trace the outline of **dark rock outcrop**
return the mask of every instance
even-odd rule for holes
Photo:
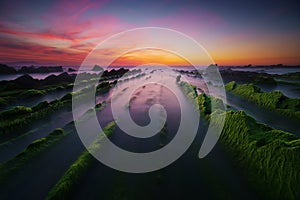
[[[17,70],[12,67],[10,67],[4,64],[0,64],[0,74],[13,74],[17,73]]]
[[[39,81],[37,79],[33,79],[30,75],[26,74],[22,76],[21,76],[14,80],[13,79],[13,83],[14,83],[18,85],[23,88],[27,88],[28,86],[28,88],[37,86],[39,85]]]
[[[103,68],[98,65],[95,65],[92,70],[95,71],[103,71]]]
[[[19,71],[18,69],[18,73],[44,73],[59,72],[63,72],[63,70],[62,66],[55,66],[51,67],[46,66],[36,67],[38,68],[31,66],[32,67],[27,67],[26,66],[22,67]]]
[[[76,72],[76,70],[72,68],[68,68],[68,72]]]
[[[44,85],[52,85],[66,83],[73,83],[75,79],[75,75],[71,75],[66,72],[65,72],[61,74],[60,74],[56,76],[57,75],[51,75],[47,77],[43,80],[41,80],[41,84]]]

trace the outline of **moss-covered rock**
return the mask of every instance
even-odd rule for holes
[[[88,147],[89,151],[85,150],[79,157],[69,168],[64,174],[54,187],[51,190],[48,194],[46,198],[47,199],[67,199],[74,189],[74,186],[77,184],[88,169],[94,160],[93,156],[88,152],[94,152],[98,151],[101,147],[101,141],[105,136],[101,135]],[[114,130],[115,126],[115,122],[111,122],[103,129],[103,133],[107,136],[109,136]]]
[[[38,148],[43,145],[46,141],[46,138],[41,138],[37,140],[36,140],[30,144],[27,148],[27,149],[31,149]]]
[[[259,196],[266,199],[298,199],[300,194],[298,189],[300,188],[300,175],[299,170],[300,156],[300,139],[294,135],[283,131],[275,130],[262,124],[257,123],[254,119],[247,115],[242,111],[230,111],[226,113],[226,119],[220,140],[222,144],[224,144],[240,168],[241,168],[253,187],[259,192]]]
[[[21,106],[17,106],[11,109],[0,114],[0,119],[2,119],[0,122],[0,135],[9,134],[20,130],[24,131],[31,123],[44,117],[60,109],[71,105],[71,101],[69,100],[68,100],[57,99],[49,103],[45,102],[42,102],[36,106],[32,107],[32,108]]]
[[[273,85],[277,85],[277,82],[274,80],[275,79],[268,74],[268,75],[261,74],[263,75],[259,74],[261,75],[256,76],[253,81],[254,83],[259,84],[264,84]]]
[[[60,135],[64,134],[64,130],[61,128],[57,128],[51,133],[49,134],[54,135]]]
[[[0,98],[0,106],[4,106],[8,105],[8,101],[7,98],[1,97]]]
[[[32,112],[32,109],[29,107],[21,106],[17,106],[13,108],[8,110],[1,113],[0,114],[0,119],[6,120],[11,118],[23,116],[22,115],[28,114]]]
[[[275,77],[288,79],[289,80],[300,80],[300,72],[294,72],[292,73],[282,74],[278,75],[274,75]]]
[[[225,85],[225,89],[235,94],[255,103],[260,106],[271,109],[292,118],[295,118],[300,119],[300,99],[295,99],[289,98],[284,95],[279,91],[265,92],[261,91],[258,87],[253,84],[237,84],[233,81]]]
[[[197,87],[190,84],[186,82],[182,81],[180,81],[179,84],[181,87],[183,91],[189,98],[194,99],[198,96],[197,91]]]
[[[30,90],[26,90],[22,92],[21,91],[20,97],[25,98],[29,98],[39,96],[45,95],[46,93],[46,91],[44,90],[28,89]]]
[[[1,164],[0,165],[0,180],[3,180],[2,181],[7,178],[11,175],[17,170],[23,166],[24,166],[24,164],[28,162],[44,150],[51,146],[52,145],[59,140],[60,140],[63,135],[63,134],[57,134],[57,130],[61,133],[61,130],[63,133],[63,129],[57,129],[56,130],[49,134],[45,137],[38,139],[34,141],[29,145],[21,152],[18,155],[11,159]]]

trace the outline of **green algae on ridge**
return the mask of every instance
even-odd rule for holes
[[[23,130],[33,122],[33,121],[38,120],[64,107],[68,105],[70,106],[71,104],[70,100],[64,100],[63,98],[58,100],[57,99],[49,103],[47,102],[42,102],[32,108],[28,107],[21,106],[17,106],[9,110],[0,113],[0,135],[10,134],[11,133],[19,130]]]
[[[53,131],[53,132],[49,133],[46,137],[41,138],[34,141],[30,144],[21,152],[17,155],[11,159],[5,162],[0,164],[0,178],[2,181],[10,175],[21,167],[31,159],[38,155],[41,152],[52,145],[68,133],[65,133],[63,129],[59,128],[58,128]]]
[[[259,87],[258,87],[253,84],[237,84],[233,81],[227,84],[226,84],[225,88],[226,90],[244,98],[255,103],[259,106],[261,106],[275,111],[288,117],[293,118],[300,120],[300,99],[293,98],[289,98],[284,95],[279,91],[265,92],[261,91]]]
[[[74,188],[75,186],[80,180],[95,159],[94,158],[90,153],[91,152],[95,152],[101,149],[101,141],[103,138],[112,134],[115,128],[116,124],[115,122],[111,122],[103,129],[103,133],[107,136],[102,135],[102,134],[98,136],[95,140],[88,148],[89,151],[86,150],[82,152],[82,153],[78,158],[69,168],[64,174],[54,187],[51,189],[46,198],[47,199],[64,199],[68,197]]]
[[[275,199],[295,199],[299,198],[300,178],[299,168],[300,158],[300,139],[294,135],[286,132],[273,129],[265,125],[257,123],[254,119],[247,115],[246,115],[244,111],[230,111],[226,113],[226,118],[225,125],[222,132],[220,140],[222,144],[224,144],[232,156],[244,173],[251,184],[259,193],[260,197]]]

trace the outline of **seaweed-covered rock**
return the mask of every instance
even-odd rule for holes
[[[22,115],[27,114],[32,112],[32,109],[29,107],[21,106],[17,106],[1,113],[0,115],[0,119],[5,119],[12,118],[18,116],[18,117]]]
[[[274,75],[275,77],[282,78],[290,80],[300,80],[300,72],[295,72],[291,73],[278,75]]]
[[[0,97],[0,106],[4,106],[8,105],[9,102],[7,98],[3,97]]]
[[[300,195],[299,189],[300,185],[299,178],[300,178],[299,167],[300,159],[299,155],[300,151],[300,140],[293,134],[278,130],[275,130],[265,125],[257,123],[254,119],[249,116],[242,111],[230,111],[226,113],[226,119],[224,128],[223,128],[220,140],[227,148],[233,158],[244,172],[251,184],[258,192],[259,196],[263,199],[299,199]],[[217,113],[215,117],[221,117]],[[216,124],[219,120],[215,120]]]
[[[71,100],[73,95],[72,94],[70,91],[69,93],[68,93],[60,99],[63,101],[68,100]]]
[[[300,99],[295,99],[289,98],[284,95],[279,91],[265,92],[261,91],[260,88],[252,84],[236,84],[235,82],[231,82],[227,84],[226,83],[225,88],[226,90],[231,92],[246,99],[255,103],[260,106],[270,109],[271,109],[277,112],[285,115],[292,118],[295,117],[299,119],[300,119]]]
[[[37,140],[36,140],[30,144],[27,148],[29,150],[31,150],[35,148],[38,148],[42,145],[47,141],[46,138],[41,138]]]
[[[57,128],[52,132],[51,131],[50,135],[60,135],[64,134],[64,132],[62,128]]]
[[[26,90],[20,93],[20,97],[25,98],[30,98],[38,96],[41,96],[46,94],[45,90],[40,90],[32,89],[28,89],[30,90]]]
[[[264,84],[273,85],[277,85],[277,82],[272,77],[268,75],[269,76],[265,76],[259,75],[261,76],[257,76],[254,80],[253,82],[259,84]]]
[[[49,104],[47,101],[42,101],[44,102],[41,102],[35,106],[33,107],[32,108],[33,111],[37,111],[45,108],[50,105]]]

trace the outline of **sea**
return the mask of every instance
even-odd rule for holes
[[[254,72],[272,74],[284,74],[291,73],[300,72],[300,66],[298,67],[219,67],[220,70],[225,70],[230,68],[231,70],[236,71]],[[32,78],[41,80],[51,75],[58,75],[64,72],[66,72],[70,74],[76,74],[79,72],[94,73],[98,73],[98,72],[86,70],[82,69],[78,70],[78,67],[63,67],[63,72],[40,73],[28,73]],[[0,75],[0,81],[7,80],[7,81],[16,79],[17,78],[25,74],[23,73],[18,73],[16,74],[10,74]],[[191,71],[196,69],[192,66],[172,66],[174,69],[181,70]],[[131,66],[115,66],[113,67],[109,67],[108,69],[109,71],[113,69],[117,70],[121,68],[131,69],[135,68]],[[74,72],[69,72],[68,69],[71,68],[75,70]],[[198,66],[198,69],[204,69],[206,68],[202,66]]]

